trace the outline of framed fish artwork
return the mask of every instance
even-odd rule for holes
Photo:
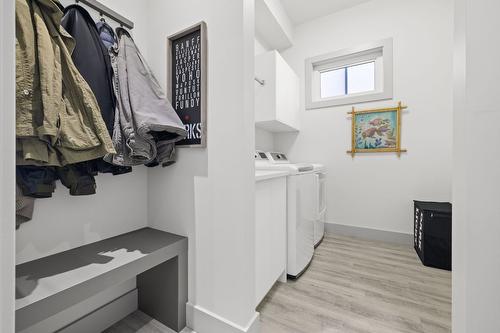
[[[352,148],[347,152],[354,157],[356,153],[396,152],[400,156],[407,149],[401,149],[401,116],[402,110],[408,108],[399,102],[397,107],[365,110],[356,111],[354,106],[349,114],[352,116],[352,138],[351,142]]]

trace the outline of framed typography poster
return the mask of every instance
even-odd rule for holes
[[[167,52],[167,93],[173,107],[184,124],[188,133],[187,138],[177,143],[177,147],[199,147],[204,148],[207,144],[207,35],[206,22],[201,22],[168,37]]]

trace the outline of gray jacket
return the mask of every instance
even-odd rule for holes
[[[184,125],[171,105],[162,89],[130,35],[124,28],[118,28],[117,33],[119,37],[118,47],[111,50],[112,63],[115,71],[115,88],[118,100],[114,127],[113,138],[116,154],[108,154],[104,159],[116,165],[129,166],[144,164],[159,164],[166,166],[172,163],[175,156],[174,151],[175,142],[179,141],[185,138],[187,134]]]

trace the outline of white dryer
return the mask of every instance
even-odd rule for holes
[[[287,179],[287,275],[292,278],[297,278],[306,270],[312,259],[314,251],[314,226],[318,217],[316,188],[318,178],[313,164],[294,164],[289,161],[285,154],[279,153],[267,153],[257,152],[256,157],[260,156],[256,162],[256,169],[265,170],[285,170],[289,172]]]
[[[314,187],[315,199],[314,205],[316,212],[316,216],[314,224],[314,247],[316,248],[322,242],[325,233],[326,211],[327,188],[326,185],[326,171],[323,165],[319,164],[313,164],[314,171],[313,172],[315,175],[315,183]]]

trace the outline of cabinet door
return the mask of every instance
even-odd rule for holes
[[[258,182],[256,186],[256,304],[257,306],[285,270],[286,266],[286,178],[281,178]]]

